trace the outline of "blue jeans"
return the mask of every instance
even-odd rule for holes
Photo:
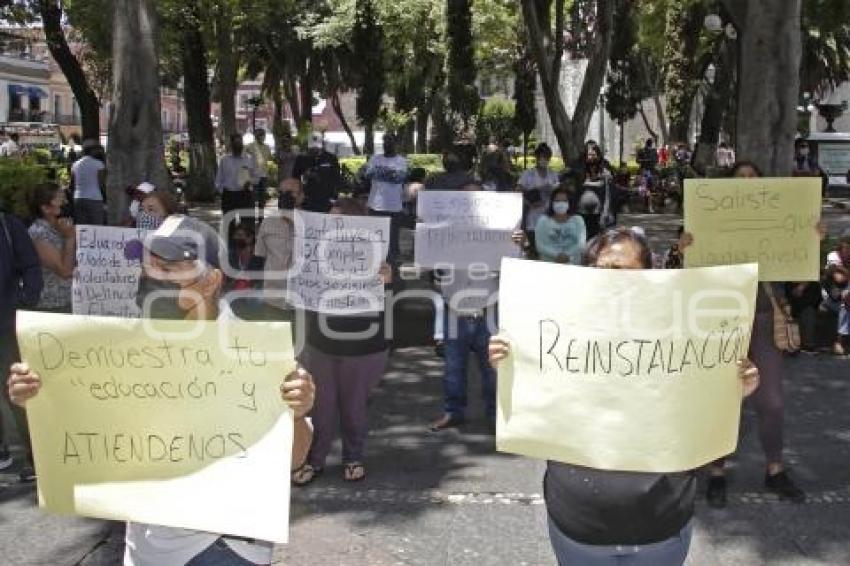
[[[688,523],[677,535],[661,542],[643,545],[626,545],[604,546],[588,545],[576,542],[560,531],[550,518],[549,523],[550,540],[559,566],[681,566],[687,557],[690,547],[693,529],[692,523]]]
[[[463,420],[467,402],[467,369],[470,350],[474,352],[478,360],[482,381],[482,392],[487,418],[495,417],[496,395],[495,382],[497,374],[489,363],[488,350],[491,333],[488,327],[488,320],[486,316],[477,318],[467,317],[460,317],[448,310],[444,317],[445,322],[444,339],[445,356],[444,389],[446,414]],[[452,327],[457,323],[457,329]]]
[[[838,334],[841,336],[850,336],[850,309],[842,302],[836,301],[831,298],[826,298],[823,304],[830,311],[838,314]]]
[[[215,543],[189,561],[185,566],[257,566],[255,563],[242,557],[230,548],[221,537]]]

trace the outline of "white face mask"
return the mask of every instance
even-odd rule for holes
[[[556,215],[566,215],[569,211],[569,202],[565,201],[554,201],[552,207],[553,205],[553,210]]]

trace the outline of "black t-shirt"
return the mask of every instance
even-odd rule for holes
[[[579,543],[598,546],[651,544],[671,538],[681,531],[693,517],[696,492],[696,471],[667,474],[604,471],[549,461],[544,483],[545,501],[549,515],[562,533]]]
[[[305,318],[307,339],[307,344],[313,348],[325,354],[339,356],[358,356],[378,353],[387,349],[389,344],[386,338],[385,325],[385,312],[380,312],[354,316],[338,316],[322,315],[312,311],[308,311]],[[328,337],[320,325],[319,316],[325,317],[324,328],[331,330],[336,336]],[[352,339],[342,339],[339,334],[352,337]]]
[[[316,155],[309,154],[299,155],[296,159],[293,167],[292,176],[301,179],[304,185],[305,201],[302,208],[308,211],[326,213],[331,209],[331,201],[337,197],[343,185],[340,166],[336,156],[328,152],[324,151]]]

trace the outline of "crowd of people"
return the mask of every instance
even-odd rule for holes
[[[630,194],[596,142],[588,141],[579,161],[557,173],[552,167],[553,150],[544,143],[536,147],[534,166],[515,178],[510,157],[490,146],[477,171],[462,152],[450,150],[443,155],[444,172],[423,178],[399,152],[396,137],[386,134],[382,152],[372,156],[359,174],[369,191],[361,196],[340,194],[343,175],[337,157],[325,150],[320,133],[309,136],[305,153],[271,152],[264,142],[265,132],[257,131],[247,148],[241,135],[233,135],[219,165],[214,187],[221,195],[225,239],[220,242],[207,226],[182,214],[170,190],[144,183],[131,190],[127,224],[151,231],[137,299],[148,317],[214,319],[226,308],[253,320],[292,320],[304,316],[304,350],[298,353],[299,370],[281,379],[282,397],[295,409],[297,428],[291,482],[302,488],[322,478],[338,427],[342,442],[342,478],[349,483],[366,480],[365,443],[368,436],[368,399],[386,370],[392,345],[384,330],[385,316],[300,314],[286,297],[288,272],[295,252],[294,210],[354,216],[389,217],[389,251],[379,273],[387,293],[399,285],[400,233],[421,191],[516,191],[522,195],[523,218],[512,238],[525,258],[604,269],[681,268],[693,238],[684,232],[663,259],[656,259],[642,230],[618,227],[618,216]],[[560,564],[594,564],[615,556],[630,556],[634,564],[681,564],[688,555],[696,495],[696,470],[674,475],[600,471],[550,461],[545,481],[550,537]],[[76,247],[75,224],[104,224],[105,165],[102,146],[84,142],[83,156],[71,165],[71,198],[56,184],[39,185],[30,196],[29,225],[9,214],[1,214],[0,249],[0,367],[11,368],[7,396],[14,404],[18,428],[27,443],[23,406],[40,390],[41,378],[20,361],[15,338],[15,311],[18,307],[69,314]],[[818,306],[839,316],[835,353],[845,353],[850,335],[848,271],[850,267],[850,232],[845,232],[828,258],[821,284],[760,285],[749,360],[740,361],[744,395],[753,397],[765,459],[765,489],[797,504],[806,498],[783,464],[785,358],[774,342],[774,309],[797,304],[810,292],[819,295]],[[444,357],[444,402],[441,415],[428,427],[434,434],[467,421],[467,381],[469,353],[475,354],[481,377],[485,421],[495,422],[497,369],[512,345],[497,333],[499,273],[473,273],[467,269],[439,270],[431,275],[440,295],[434,333]],[[128,564],[269,564],[272,556],[269,543],[133,523],[127,530]],[[688,147],[656,149],[650,139],[638,154],[640,183],[652,194],[655,170],[672,160],[684,164],[691,159]],[[723,460],[708,465],[707,500],[714,508],[726,506],[726,478]],[[723,143],[717,151],[717,165],[736,178],[760,176],[754,164],[736,161],[734,151]],[[179,293],[149,301],[150,294],[163,290],[194,290],[201,300],[189,301]],[[20,479],[35,480],[29,445]],[[194,239],[180,236],[181,231],[202,233],[209,249],[199,250]],[[0,451],[0,469],[12,463],[6,445]],[[803,144],[798,144],[798,166],[806,166]],[[277,196],[277,212],[268,210],[272,188]],[[275,163],[279,180],[274,187],[269,164]],[[225,260],[235,275],[223,276],[221,268]],[[225,292],[233,303],[219,304]],[[340,334],[359,337],[352,340],[338,340]],[[253,292],[242,301],[239,291]],[[305,418],[311,416],[312,434]]]

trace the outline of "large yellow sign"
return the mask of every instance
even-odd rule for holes
[[[498,386],[497,448],[502,451],[600,469],[643,472],[675,472],[693,469],[735,451],[737,441],[742,389],[735,362],[747,357],[757,284],[757,268],[755,264],[689,270],[651,271],[604,270],[507,259],[503,261],[500,295],[500,333],[511,342],[511,357],[499,366]]]
[[[43,389],[27,408],[32,437],[40,500],[47,509],[58,512],[200,530],[279,542],[288,540],[289,474],[293,429],[292,413],[281,400],[280,384],[294,366],[289,325],[281,323],[207,322],[132,320],[19,312],[18,327],[23,359],[43,378]]]
[[[685,230],[693,235],[695,241],[685,254],[686,267],[698,267],[758,262],[761,281],[815,281],[819,279],[820,259],[820,246],[817,227],[821,217],[821,180],[817,178],[762,178],[758,179],[701,179],[687,180],[685,184]]]

